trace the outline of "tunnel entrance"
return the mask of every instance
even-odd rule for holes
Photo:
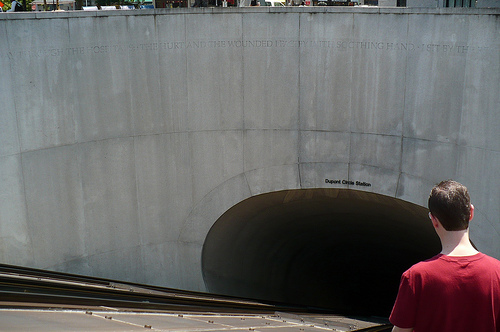
[[[202,256],[203,277],[209,292],[228,295],[329,309],[339,314],[374,315],[389,316],[397,291],[401,273],[413,264],[436,254],[441,250],[440,242],[427,216],[427,209],[401,200],[373,193],[344,189],[307,189],[274,192],[248,198],[230,209],[218,219],[209,232],[204,244]]]

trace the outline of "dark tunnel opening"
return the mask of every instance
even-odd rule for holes
[[[307,189],[275,192],[252,197],[237,204],[220,217],[210,230],[204,244],[202,256],[203,277],[209,292],[213,293],[327,309],[339,314],[389,316],[397,291],[401,274],[413,264],[436,254],[441,250],[440,242],[427,216],[426,208],[394,198],[372,193],[345,189]]]

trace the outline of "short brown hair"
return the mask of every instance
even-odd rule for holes
[[[452,180],[447,180],[441,182],[432,188],[428,201],[428,207],[432,215],[437,218],[447,231],[453,231],[464,230],[468,228],[471,214],[471,208],[470,197],[467,189],[464,185]]]

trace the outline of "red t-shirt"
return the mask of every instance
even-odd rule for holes
[[[402,275],[399,292],[390,317],[391,323],[401,328],[414,328],[414,332],[500,332],[500,261],[481,253],[472,256],[454,257],[440,254],[428,260],[418,263],[413,266]]]

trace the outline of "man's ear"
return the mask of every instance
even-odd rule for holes
[[[473,219],[474,215],[474,207],[471,203],[470,205],[470,216],[469,221],[471,221]]]
[[[435,229],[439,228],[439,222],[437,218],[431,213],[429,211],[429,218],[430,218]]]

